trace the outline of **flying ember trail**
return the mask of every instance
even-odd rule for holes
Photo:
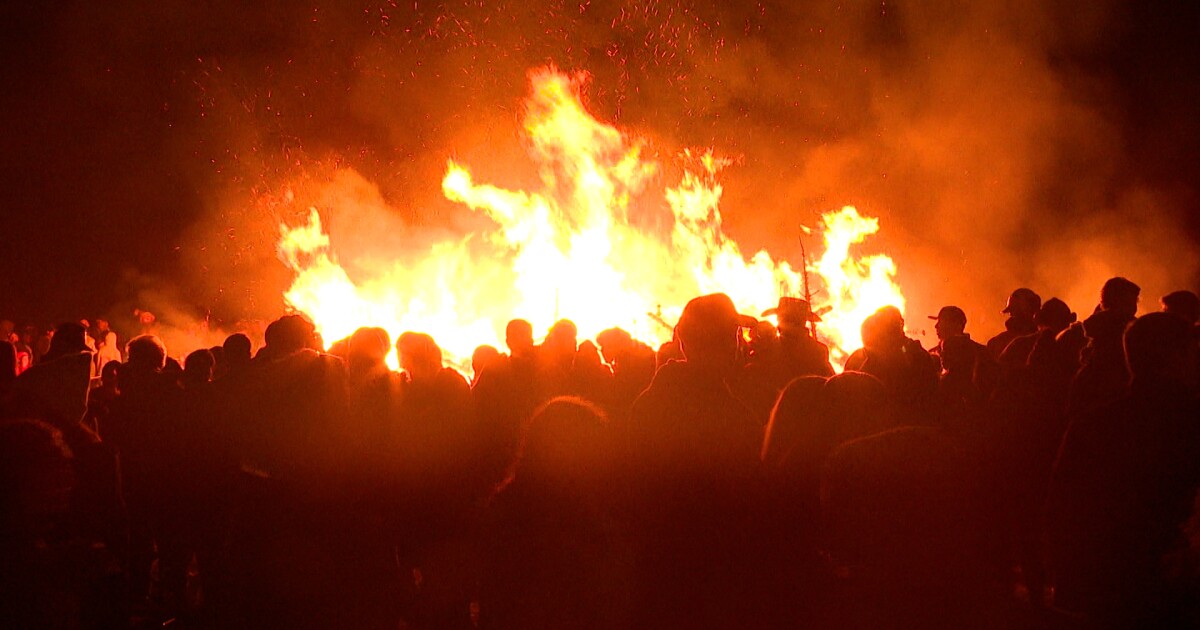
[[[327,343],[347,337],[359,326],[383,326],[394,338],[404,331],[429,332],[442,346],[450,363],[463,366],[479,343],[502,347],[504,324],[511,318],[528,319],[537,331],[545,331],[560,317],[576,322],[581,338],[592,338],[603,329],[619,325],[650,344],[668,340],[684,304],[698,294],[726,292],[744,313],[755,315],[775,305],[781,295],[803,296],[801,271],[761,250],[748,258],[722,230],[718,173],[729,163],[709,151],[680,153],[683,170],[675,186],[656,189],[665,177],[663,165],[646,157],[646,143],[594,118],[583,106],[579,92],[587,76],[565,74],[551,67],[531,72],[524,122],[528,150],[543,183],[538,191],[513,190],[476,181],[467,165],[450,160],[441,184],[445,197],[489,218],[495,229],[434,244],[416,263],[373,265],[366,277],[350,277],[339,263],[315,207],[305,225],[280,227],[279,256],[297,275],[284,297],[292,307],[311,316]],[[849,249],[880,229],[877,221],[847,207],[822,216],[825,253],[809,267],[815,281],[814,302],[824,313],[817,330],[837,366],[861,343],[859,328],[864,318],[885,304],[904,308],[904,299],[893,280],[895,266],[887,255],[855,259]]]

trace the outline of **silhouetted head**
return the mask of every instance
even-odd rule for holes
[[[1127,364],[1132,378],[1144,380],[1167,380],[1190,384],[1195,376],[1195,346],[1190,325],[1178,317],[1166,313],[1158,312],[1145,315],[1133,321],[1126,330],[1123,338]]]
[[[794,379],[782,390],[771,413],[764,437],[761,459],[771,469],[798,464],[792,458],[823,459],[827,432],[822,425],[823,406],[822,389],[827,379],[819,376],[805,376]],[[820,466],[818,462],[809,462],[813,467]]]
[[[116,387],[117,383],[118,374],[121,367],[121,362],[114,360],[110,360],[102,366],[100,375],[102,386],[110,388]]]
[[[329,347],[327,351],[328,354],[338,357],[344,360],[348,360],[350,339],[348,337],[334,341]]]
[[[582,399],[570,397],[558,397],[549,401],[534,413],[527,426],[515,474],[517,480],[548,481],[555,484],[572,485],[578,482],[599,481],[610,468],[611,456],[607,449],[606,416],[598,407]]]
[[[935,330],[938,339],[943,341],[950,337],[959,336],[964,334],[967,321],[966,313],[960,308],[956,306],[946,306],[941,308],[936,316],[930,316],[929,318],[936,321]]]
[[[903,317],[898,308],[891,306],[885,306],[878,310],[864,321],[861,327],[861,333],[864,347],[870,349],[878,351],[895,351],[901,348],[905,338]]]
[[[1140,287],[1127,279],[1122,277],[1114,277],[1105,282],[1101,290],[1100,301],[1100,309],[1107,311],[1112,311],[1123,317],[1133,318],[1137,311],[1140,292]]]
[[[199,349],[188,354],[184,361],[183,372],[183,380],[190,385],[195,385],[209,382],[212,378],[215,362],[215,358],[208,349]]]
[[[1163,311],[1180,317],[1190,324],[1195,325],[1200,319],[1200,297],[1190,291],[1177,291],[1162,297],[1161,302]]]
[[[183,376],[183,367],[174,357],[167,357],[162,368],[162,373],[172,381],[177,381]]]
[[[214,359],[214,378],[217,373],[222,373],[227,367],[227,363],[225,357],[224,347],[220,345],[208,347],[208,349]]]
[[[127,345],[126,349],[127,363],[130,369],[138,372],[149,371],[157,372],[162,370],[166,363],[166,349],[162,342],[156,335],[141,335],[132,339]]]
[[[601,352],[606,363],[613,364],[622,355],[630,350],[634,344],[632,337],[628,332],[620,328],[615,327],[604,330],[598,335],[596,340],[599,345]]]
[[[1060,299],[1055,297],[1046,301],[1039,310],[1035,317],[1035,322],[1040,329],[1060,332],[1069,326],[1077,320],[1076,314],[1070,310],[1067,304]]]
[[[265,333],[265,342],[268,353],[274,357],[281,357],[312,346],[315,333],[315,328],[312,322],[305,316],[298,314],[290,314],[279,318],[267,326]]]
[[[503,358],[503,356],[498,349],[490,345],[480,345],[472,352],[472,369],[475,380],[487,369],[500,363]]]
[[[732,301],[726,294],[718,293],[694,298],[685,307],[676,328],[683,354],[687,362],[721,368],[732,366],[737,357],[738,333],[740,327],[752,327],[757,322],[753,319],[739,314]]]
[[[350,368],[355,369],[384,365],[387,356],[391,349],[390,337],[386,330],[376,327],[364,327],[356,330],[348,340],[346,348],[346,359]]]
[[[822,319],[812,311],[810,304],[807,300],[786,296],[780,297],[776,307],[763,311],[762,316],[767,317],[771,315],[777,315],[778,330],[780,337],[788,337],[794,335],[808,335],[808,322],[818,322]]]
[[[247,335],[240,333],[235,333],[227,337],[222,346],[224,349],[224,358],[231,367],[244,365],[250,363],[252,346],[251,341]]]
[[[882,326],[879,317],[875,314],[870,314],[862,323],[860,327],[860,333],[864,349],[875,350],[884,347],[884,336]]]
[[[533,327],[531,323],[522,319],[514,319],[507,323],[505,336],[506,345],[513,356],[525,356],[532,352],[534,346]]]
[[[892,406],[886,387],[878,378],[861,372],[847,371],[829,378],[823,386],[823,398],[825,406],[825,420],[833,428],[836,444],[893,427]]]
[[[768,321],[761,320],[751,329],[750,344],[752,351],[756,357],[761,358],[774,355],[779,349],[781,344],[779,335],[775,326]]]
[[[551,355],[565,357],[573,356],[577,349],[577,327],[572,321],[563,319],[557,322],[550,328],[542,348],[549,351]]]
[[[1005,307],[1002,312],[1010,315],[1011,318],[1019,320],[1032,320],[1041,306],[1041,298],[1037,293],[1028,288],[1018,288],[1011,293]]]
[[[55,329],[50,341],[50,346],[43,360],[52,360],[70,354],[90,351],[85,340],[86,330],[83,325],[73,322],[67,322],[58,325]]]
[[[442,369],[442,352],[432,337],[428,334],[412,332],[406,332],[401,334],[397,341],[396,347],[401,369],[406,372],[413,381],[425,380],[434,376]]]
[[[585,340],[579,344],[576,354],[575,361],[577,366],[584,367],[599,367],[603,364],[599,349],[596,344],[589,340]]]

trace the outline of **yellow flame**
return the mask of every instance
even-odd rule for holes
[[[825,335],[835,364],[843,365],[849,353],[861,346],[861,322],[881,307],[892,305],[904,311],[905,301],[898,286],[891,280],[897,271],[893,261],[883,254],[856,259],[850,255],[850,247],[862,241],[879,230],[878,219],[861,216],[855,207],[847,206],[840,211],[827,213],[822,216],[825,252],[812,268],[824,282],[822,309],[828,309],[818,329]]]
[[[579,97],[584,75],[568,76],[548,67],[532,73],[524,126],[543,186],[539,191],[512,190],[476,181],[467,167],[450,160],[441,185],[445,197],[489,218],[496,226],[481,239],[469,236],[436,244],[414,264],[376,264],[368,277],[352,279],[340,265],[314,208],[306,225],[281,227],[280,256],[297,274],[285,297],[290,306],[311,316],[328,343],[347,336],[361,325],[383,326],[394,336],[406,330],[428,332],[444,347],[450,363],[462,367],[477,343],[500,346],[505,321],[519,316],[532,322],[536,330],[546,331],[557,318],[569,318],[577,324],[582,338],[592,338],[605,327],[620,326],[649,343],[665,342],[685,302],[700,294],[723,291],[746,313],[755,315],[775,305],[780,295],[802,295],[801,273],[762,250],[747,258],[721,228],[719,171],[730,163],[710,151],[681,153],[684,169],[679,183],[654,195],[649,187],[663,175],[659,163],[645,157],[642,142],[590,116]],[[823,216],[826,251],[809,269],[820,276],[818,305],[829,309],[819,330],[839,366],[858,345],[861,320],[883,304],[903,307],[903,298],[892,280],[896,268],[885,255],[854,260],[849,248],[878,230],[878,222],[849,207]]]

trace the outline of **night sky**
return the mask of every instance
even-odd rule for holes
[[[748,156],[728,192],[730,224],[755,239],[772,224],[747,208],[765,176],[785,178],[800,171],[809,187],[822,176],[806,165],[838,148],[884,145],[906,116],[934,118],[956,106],[951,98],[923,102],[919,95],[973,89],[971,80],[955,88],[938,69],[963,62],[963,51],[979,51],[962,72],[1002,91],[1027,68],[1037,79],[1013,93],[1045,95],[1050,128],[1071,128],[1036,141],[1007,142],[1003,105],[996,115],[967,120],[990,135],[974,159],[986,164],[994,147],[1020,146],[1021,195],[1008,206],[1023,218],[998,222],[995,235],[963,234],[999,248],[1054,251],[1054,238],[1105,208],[1103,233],[1148,220],[1128,203],[1132,190],[1149,191],[1177,248],[1198,250],[1197,194],[1200,172],[1200,9],[1194,1],[1087,3],[1088,9],[1043,8],[1020,2],[966,16],[956,3],[820,3],[803,11],[775,1],[725,9],[719,2],[378,3],[268,2],[246,10],[240,2],[13,2],[0,9],[0,174],[0,318],[42,323],[104,315],[116,319],[144,302],[169,301],[182,312],[225,320],[278,313],[288,276],[270,248],[279,217],[255,216],[254,197],[331,165],[353,167],[375,182],[398,208],[421,204],[435,188],[447,155],[470,151],[478,130],[516,120],[525,68],[548,61],[594,74],[589,96],[600,115],[680,145],[716,143]],[[909,242],[947,250],[948,238],[918,239],[950,212],[939,204],[861,174],[915,170],[913,152],[891,146],[856,172],[851,166],[830,175],[828,190],[788,195],[831,206],[860,201],[889,216],[902,263]],[[960,200],[991,195],[967,182],[954,182],[945,196]],[[1042,277],[1037,269],[1014,269],[994,284]],[[801,158],[764,139],[785,136]],[[1200,283],[1192,267],[1178,274],[1195,290]],[[987,75],[989,68],[1012,62],[1012,74]],[[1147,250],[1159,237],[1143,235],[1135,246]],[[959,260],[965,266],[984,265],[967,251]],[[1190,264],[1173,255],[1161,265]],[[868,106],[899,101],[904,107]],[[1052,165],[1034,154],[1053,154]]]

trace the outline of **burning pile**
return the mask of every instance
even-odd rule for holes
[[[682,152],[683,171],[679,183],[657,194],[651,189],[664,175],[660,164],[645,157],[645,143],[591,117],[579,98],[584,75],[568,76],[551,67],[533,72],[524,123],[530,156],[535,161],[543,186],[539,191],[511,190],[475,181],[468,167],[450,160],[441,186],[446,197],[494,221],[494,231],[438,242],[416,264],[376,264],[368,277],[351,278],[340,265],[314,207],[305,226],[283,227],[278,253],[297,275],[285,298],[292,307],[311,316],[327,342],[345,337],[362,325],[383,326],[394,336],[407,330],[431,333],[455,363],[461,363],[479,343],[501,346],[503,324],[514,316],[530,320],[536,330],[547,330],[556,319],[569,318],[577,324],[581,337],[592,338],[605,327],[620,326],[650,344],[667,340],[683,305],[694,296],[718,291],[728,293],[741,310],[755,315],[775,305],[780,295],[803,295],[801,271],[761,250],[748,259],[722,229],[719,203],[723,192],[716,175],[728,163],[710,152]],[[904,306],[903,297],[892,279],[896,268],[887,256],[852,259],[849,248],[878,230],[878,222],[848,207],[823,215],[824,255],[809,268],[815,274],[814,303],[825,313],[818,329],[837,366],[860,344],[859,327],[864,317],[884,305]]]

